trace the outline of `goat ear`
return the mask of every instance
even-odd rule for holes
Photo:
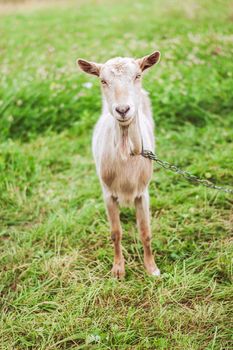
[[[151,54],[137,60],[138,63],[142,71],[143,71],[150,67],[159,62],[160,56],[160,52],[158,51],[156,51]]]
[[[82,59],[78,59],[77,62],[78,66],[85,72],[89,74],[90,74],[94,75],[99,76],[100,72],[101,65],[96,63],[87,61]]]

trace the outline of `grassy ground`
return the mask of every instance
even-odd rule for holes
[[[110,276],[113,253],[101,193],[90,150],[92,129],[98,117],[101,105],[98,81],[78,72],[75,63],[77,56],[101,62],[115,55],[141,56],[159,48],[162,54],[162,62],[145,77],[144,86],[150,92],[157,129],[157,153],[163,158],[178,164],[196,174],[223,185],[233,185],[232,159],[233,93],[233,35],[232,31],[233,7],[230,1],[126,1],[88,1],[77,3],[72,2],[35,11],[18,11],[0,15],[0,51],[1,55],[0,94],[0,218],[0,276],[1,308],[0,349],[30,349],[137,349],[224,350],[233,348],[232,222],[232,197],[191,185],[178,177],[156,167],[150,188],[153,242],[157,262],[163,274],[161,279],[153,280],[144,273],[142,261],[142,249],[135,226],[135,216],[133,208],[122,211],[124,253],[127,263],[127,274],[124,282],[115,281]]]

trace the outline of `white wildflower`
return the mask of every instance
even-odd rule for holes
[[[7,120],[11,123],[11,121],[12,123],[14,119],[12,115],[8,116]]]
[[[86,340],[87,345],[88,344],[95,343],[99,343],[101,339],[99,335],[92,334],[88,336]]]
[[[91,82],[87,82],[83,84],[82,85],[82,86],[88,89],[91,89],[93,85],[93,83]]]
[[[17,103],[16,101],[17,106],[21,106],[23,103],[23,102],[20,98],[18,101],[17,99]]]

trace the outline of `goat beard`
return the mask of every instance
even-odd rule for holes
[[[133,123],[128,126],[120,126],[120,131],[121,135],[120,139],[119,148],[120,153],[123,160],[126,160],[130,154],[132,154],[137,155],[141,153],[142,147],[141,135],[139,129],[139,128],[135,121]]]
[[[131,152],[130,142],[129,135],[129,128],[128,126],[124,127],[125,126],[120,126],[120,131],[121,135],[120,139],[119,148],[120,154],[122,159],[125,160],[127,159]]]
[[[128,137],[130,141],[131,153],[135,155],[139,155],[141,153],[142,149],[142,138],[139,125],[139,122],[136,117],[134,119],[130,125],[129,126],[128,133]]]

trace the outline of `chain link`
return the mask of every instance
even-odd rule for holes
[[[176,173],[180,174],[182,177],[191,182],[202,185],[206,187],[221,191],[226,193],[230,193],[233,194],[233,189],[227,188],[220,186],[218,186],[209,181],[205,179],[201,179],[187,171],[183,170],[179,168],[175,165],[173,165],[166,161],[164,161],[158,158],[156,154],[155,155],[152,151],[144,150],[143,150],[141,154],[143,157],[148,158],[154,161],[160,165],[160,166],[173,172]]]

